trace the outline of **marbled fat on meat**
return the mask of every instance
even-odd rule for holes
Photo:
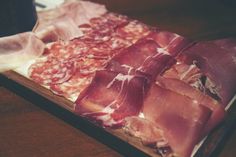
[[[168,144],[177,156],[185,157],[189,157],[194,147],[200,139],[202,134],[201,134],[211,114],[211,110],[208,108],[198,103],[192,99],[188,97],[171,91],[154,84],[151,88],[144,102],[143,109],[143,113],[145,118],[150,121],[154,123],[159,128],[163,130],[165,139],[168,141]]]
[[[145,95],[145,87],[147,84],[146,79],[143,77],[132,75],[126,75],[119,73],[104,70],[100,71],[97,71],[95,76],[91,84],[86,89],[83,93],[81,93],[76,102],[76,111],[79,115],[84,116],[101,123],[104,126],[114,126],[123,123],[123,119],[128,116],[138,115],[142,107],[144,95]]]
[[[143,73],[151,76],[151,78],[154,78],[164,70],[165,68],[170,66],[169,64],[173,62],[170,62],[174,60],[174,59],[168,52],[164,54],[159,50],[160,47],[155,41],[151,40],[142,39],[133,45],[122,51],[117,55],[110,60],[107,65],[106,68],[110,70],[127,74],[128,73],[132,71],[138,71],[136,70],[143,72]]]
[[[202,132],[202,136],[204,136],[208,134],[210,130],[211,130],[217,126],[220,122],[222,122],[225,116],[225,111],[223,105],[209,96],[196,89],[190,85],[180,80],[174,78],[170,78],[158,77],[156,83],[162,87],[166,89],[168,89],[172,91],[191,98],[192,99],[198,101],[196,102],[208,108],[212,111],[212,113],[210,119],[208,120],[204,129]]]
[[[206,85],[210,91],[214,94],[218,95],[222,103],[226,106],[232,98],[236,92],[236,72],[235,74],[236,68],[236,48],[235,50],[236,43],[236,39],[223,39],[221,40],[210,41],[204,42],[200,42],[193,46],[183,52],[182,59],[186,62],[191,62],[195,61],[197,66],[201,69],[202,73],[204,73],[209,79],[206,80]]]

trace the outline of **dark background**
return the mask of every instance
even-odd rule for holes
[[[29,31],[32,30],[33,26],[35,25],[36,19],[36,14],[34,5],[33,0],[1,0],[0,3],[0,37],[4,36],[11,35],[21,32]]]
[[[110,0],[92,0],[92,1],[104,4],[106,4],[107,8],[112,11],[122,13],[151,25],[174,32],[178,33],[187,37],[198,40],[202,40],[215,39],[227,37],[234,36],[236,35],[236,0],[171,0]]]

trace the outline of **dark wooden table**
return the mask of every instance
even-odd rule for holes
[[[123,155],[112,149],[109,145],[105,145],[85,133],[76,127],[50,113],[37,105],[32,101],[22,98],[19,93],[13,92],[0,85],[0,157],[87,157],[118,157]],[[217,38],[236,36],[236,3],[232,0],[201,0],[194,2],[183,0],[153,0],[139,1],[133,0],[127,1],[123,0],[119,1],[99,0],[106,3],[112,11],[120,12],[141,20],[157,27],[178,33],[195,40],[219,39]],[[233,131],[230,137],[219,152],[219,157],[234,157],[236,153],[236,131]],[[45,102],[39,102],[38,104]]]

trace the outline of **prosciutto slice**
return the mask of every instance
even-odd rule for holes
[[[170,63],[172,63],[173,59],[168,53],[169,52],[164,52],[160,50],[159,51],[160,47],[155,41],[151,40],[142,39],[135,44],[124,50],[118,55],[113,58],[108,64],[106,68],[115,71],[124,73],[128,73],[133,70],[138,70],[146,74],[151,75],[152,78],[154,78],[164,70],[166,66]]]
[[[194,147],[200,139],[202,130],[205,128],[205,125],[209,118],[211,114],[211,110],[207,107],[198,103],[192,99],[188,97],[171,91],[167,89],[161,87],[155,84],[151,88],[144,102],[143,109],[143,113],[145,118],[150,121],[156,124],[156,126],[164,131],[164,136],[167,140],[170,147],[173,151],[175,155],[183,157],[189,157]]]
[[[183,53],[182,58],[187,63],[195,61],[197,65],[201,70],[209,79],[206,80],[206,85],[210,92],[219,96],[223,104],[227,105],[230,100],[236,92],[236,64],[235,57],[236,59],[236,48],[235,50],[236,43],[236,39],[223,39],[219,40],[204,42],[200,42],[193,46],[188,49]]]
[[[32,59],[34,59],[38,57],[43,53],[45,46],[45,44],[40,40],[32,33],[28,32],[24,33],[21,33],[16,35],[5,37],[0,38],[0,72],[2,72],[8,70],[13,69],[23,64]]]
[[[194,64],[189,65],[181,62],[176,62],[178,63],[174,65],[163,74],[163,77],[168,78],[174,78],[182,81],[190,85],[200,89],[201,87],[201,82],[199,82],[201,78],[203,75],[198,67]]]
[[[194,88],[188,84],[182,81],[181,80],[168,78],[158,77],[157,82],[162,87],[170,90],[185,96],[191,97],[190,98],[197,101],[197,103],[201,104],[209,108],[212,112],[211,116],[204,129],[202,135],[203,133],[203,136],[208,134],[210,130],[211,130],[223,120],[225,116],[225,111],[222,104],[219,103],[215,100],[209,96]]]
[[[132,75],[126,75],[119,73],[103,70],[101,71],[97,71],[95,76],[92,82],[86,90],[82,92],[76,101],[76,106],[75,111],[79,114],[101,123],[103,126],[108,127],[117,126],[123,123],[123,118],[134,115],[138,115],[142,107],[144,94],[146,83],[146,79],[143,77]]]
[[[159,30],[155,30],[157,31],[153,31],[145,38],[150,39],[151,39],[157,42],[161,47],[164,51],[167,51],[174,56],[178,55],[182,50],[190,46],[193,42],[177,34],[165,31]]]

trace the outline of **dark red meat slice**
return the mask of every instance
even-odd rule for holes
[[[174,153],[182,157],[189,157],[194,147],[197,143],[202,135],[202,131],[211,114],[211,110],[204,106],[199,104],[195,101],[190,98],[160,87],[157,85],[153,85],[148,94],[144,102],[143,109],[144,117],[154,123],[158,127],[164,131],[164,136]]]
[[[108,64],[106,68],[111,70],[114,71],[126,73],[133,69],[138,70],[142,72],[150,75],[154,78],[164,70],[166,66],[170,63],[173,58],[168,54],[168,52],[164,53],[158,49],[161,47],[154,41],[152,40],[142,40],[122,51],[108,62]]]
[[[88,88],[79,96],[76,102],[76,112],[81,115],[92,119],[103,124],[103,126],[114,126],[122,123],[124,118],[128,116],[137,115],[142,107],[143,100],[144,94],[144,89],[146,85],[146,79],[142,77],[129,75],[124,75],[119,73],[108,71],[102,70],[104,71],[97,71],[95,76],[92,82]]]
[[[190,46],[192,42],[189,40],[177,34],[165,31],[157,30],[158,31],[153,31],[145,38],[150,39],[152,39],[156,41],[160,46],[174,56],[175,56],[184,49]]]
[[[212,41],[204,42],[200,42],[186,50],[183,55],[182,58],[186,62],[191,62],[195,60],[197,65],[201,70],[209,79],[207,79],[206,84],[207,88],[213,93],[218,95],[224,105],[227,105],[230,100],[234,95],[236,92],[236,64],[235,60],[236,56],[236,50],[235,48],[236,44],[236,40],[234,39],[223,39],[221,40]]]
[[[225,111],[222,104],[219,103],[215,100],[209,96],[194,88],[188,84],[182,81],[181,80],[168,78],[158,77],[157,82],[162,87],[170,90],[185,96],[187,96],[194,100],[196,100],[198,104],[201,104],[209,108],[212,112],[211,116],[209,120],[206,124],[206,126],[202,133],[203,136],[208,134],[210,130],[211,130],[215,127],[224,119],[225,115]]]

